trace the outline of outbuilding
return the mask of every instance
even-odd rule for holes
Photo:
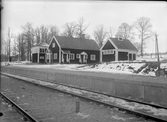
[[[136,55],[138,51],[136,47],[127,39],[119,38],[108,38],[101,48],[100,51],[101,49],[101,56],[100,61],[103,62],[117,61],[130,60],[128,61],[136,60]]]

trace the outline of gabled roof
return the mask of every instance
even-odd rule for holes
[[[118,38],[110,38],[111,40],[118,49],[123,49],[135,51],[139,51],[137,49],[128,39],[118,40]]]
[[[42,42],[32,47],[38,47],[36,46],[41,47],[48,47],[50,45],[46,44],[48,43]]]
[[[61,48],[75,49],[88,50],[97,50],[99,51],[100,49],[96,42],[93,40],[89,39],[77,38],[67,37],[59,36],[55,36],[55,37]]]

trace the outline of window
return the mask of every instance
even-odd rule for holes
[[[95,55],[91,55],[91,60],[95,60],[96,58],[96,56]]]
[[[54,59],[57,59],[57,53],[54,53]]]
[[[40,59],[44,59],[44,56],[40,56]]]
[[[76,57],[78,60],[80,58],[80,54],[77,54]]]
[[[75,59],[74,55],[75,57],[74,53],[71,53],[70,55],[70,59],[73,60]]]
[[[49,54],[47,52],[47,59],[49,59]]]
[[[114,50],[103,50],[103,54],[106,55],[110,54],[114,54]]]
[[[52,48],[56,47],[55,46],[55,43],[52,43]]]
[[[44,53],[46,51],[42,48],[40,48],[40,53]]]

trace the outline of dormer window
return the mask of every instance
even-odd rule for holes
[[[122,37],[118,37],[119,42],[120,41],[123,41],[123,38]]]
[[[56,47],[55,46],[55,43],[52,43],[52,48]]]

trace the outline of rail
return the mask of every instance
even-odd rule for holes
[[[24,109],[17,105],[18,104],[13,101],[8,97],[2,93],[0,93],[0,95],[1,95],[3,99],[6,99],[4,100],[8,102],[14,107],[15,107],[18,112],[25,117],[28,121],[33,122],[40,122],[37,120],[32,116],[24,110]]]

